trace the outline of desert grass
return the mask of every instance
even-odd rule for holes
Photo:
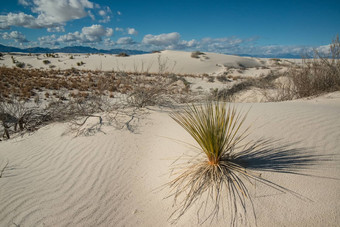
[[[200,225],[208,220],[212,221],[222,216],[230,220],[230,226],[240,225],[244,226],[256,224],[256,216],[252,198],[249,188],[258,182],[282,193],[289,193],[298,198],[304,200],[308,199],[293,191],[263,178],[259,171],[265,171],[294,174],[300,174],[306,176],[312,176],[307,174],[298,172],[313,166],[319,162],[329,161],[329,157],[321,157],[303,149],[290,148],[288,145],[278,146],[268,140],[244,143],[249,133],[249,127],[245,127],[246,118],[248,113],[244,113],[225,103],[209,101],[205,104],[188,106],[184,111],[171,113],[171,117],[190,134],[199,146],[195,148],[198,154],[194,156],[188,156],[186,161],[182,157],[175,161],[184,161],[173,166],[175,178],[169,182],[165,186],[170,188],[170,194],[167,198],[173,197],[175,210],[168,219],[174,224],[196,203],[198,221]]]

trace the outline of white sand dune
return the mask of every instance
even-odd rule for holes
[[[132,55],[128,57],[118,57],[114,55],[102,54],[94,54],[90,55],[86,54],[66,54],[60,53],[58,58],[47,57],[43,54],[37,56],[17,55],[13,56],[16,61],[31,65],[31,67],[36,68],[48,69],[53,65],[55,69],[69,69],[73,67],[79,69],[111,71],[143,72],[162,73],[166,72],[186,74],[193,74],[214,73],[223,72],[226,67],[242,67],[251,68],[263,66],[266,62],[255,58],[241,57],[236,56],[212,53],[206,53],[198,58],[191,58],[191,52],[165,50],[160,53],[156,53],[139,55]],[[5,55],[4,60],[0,61],[0,65],[11,66],[15,66],[10,55]],[[50,64],[44,64],[44,60],[50,61]],[[81,62],[86,63],[80,66],[76,64]]]
[[[81,136],[74,138],[72,133],[63,135],[68,129],[67,124],[57,124],[49,125],[32,134],[6,141],[0,142],[0,170],[8,160],[9,164],[0,180],[0,226],[44,226],[171,226],[167,219],[173,210],[172,199],[163,199],[168,193],[167,188],[161,191],[155,190],[170,180],[169,175],[170,164],[182,154],[191,152],[188,147],[174,140],[180,140],[189,143],[194,142],[182,128],[171,119],[166,111],[150,110],[148,115],[136,122],[137,130],[133,133],[125,129],[119,130],[109,126],[103,126],[102,131],[90,136]],[[249,140],[268,139],[279,140],[278,144],[285,145],[290,144],[291,149],[305,148],[305,152],[318,155],[331,155],[333,160],[325,165],[320,164],[303,171],[303,173],[332,177],[339,177],[340,173],[339,149],[340,145],[340,93],[334,93],[316,99],[277,103],[235,104],[245,110],[251,107],[246,123],[254,122]],[[263,177],[292,190],[312,200],[304,202],[288,193],[284,194],[260,185],[250,188],[256,212],[258,226],[338,226],[340,221],[340,181],[330,179],[280,173],[263,172]],[[197,217],[194,209],[190,209],[179,221],[176,226],[197,226]],[[229,220],[220,217],[218,222],[212,224],[218,226],[229,226]],[[210,226],[209,222],[202,226]]]

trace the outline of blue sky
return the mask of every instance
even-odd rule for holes
[[[234,54],[268,55],[283,54],[296,54],[316,48],[327,51],[327,46],[340,31],[340,1],[225,1],[212,0],[208,1],[190,0],[147,1],[73,0],[0,0],[0,44],[22,47],[32,47],[36,46],[53,48],[76,45],[90,46],[103,49],[121,48],[147,50],[173,49],[190,51],[195,50]]]

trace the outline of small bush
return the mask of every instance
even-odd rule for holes
[[[216,77],[218,81],[223,82],[221,83],[229,81],[226,75],[224,74],[222,75],[220,75]]]
[[[85,64],[82,60],[81,62],[77,62],[77,66],[81,66]]]
[[[330,47],[330,51],[329,56],[325,56],[315,50],[314,54],[314,58],[312,60],[304,59],[304,64],[302,67],[293,69],[289,71],[288,75],[292,78],[293,83],[295,87],[297,96],[301,98],[316,95],[318,95],[322,93],[335,91],[340,89],[340,44],[339,35],[333,41]]]
[[[17,62],[16,65],[18,68],[24,68],[25,67],[25,63],[21,62]]]
[[[120,53],[115,56],[120,57],[128,57],[129,55],[127,53],[123,52]]]
[[[213,83],[215,81],[215,77],[213,76],[208,76],[208,82]]]
[[[52,63],[48,60],[43,60],[43,63],[46,65]]]
[[[194,58],[199,58],[201,54],[202,55],[206,55],[204,53],[199,51],[194,51],[196,52],[192,52],[191,57]]]

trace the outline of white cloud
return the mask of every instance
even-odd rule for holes
[[[180,34],[176,32],[171,33],[156,35],[150,35],[152,34],[145,35],[142,41],[143,45],[144,44],[159,46],[164,46],[164,47],[178,44],[180,40]]]
[[[118,16],[119,15],[121,15],[123,14],[119,11],[117,11]]]
[[[38,39],[40,46],[44,46],[53,47],[61,44],[56,40],[56,36],[54,34],[50,36],[46,36],[40,37]]]
[[[70,20],[79,19],[87,16],[87,11],[86,13],[85,8],[93,9],[93,3],[87,0],[57,0],[59,1],[51,0],[33,0],[35,5],[32,9],[32,11],[39,14],[37,20],[45,21],[47,23],[63,23]]]
[[[16,26],[32,28],[40,28],[44,26],[38,23],[37,22],[36,18],[31,15],[30,15],[23,13],[17,13],[19,14],[14,13],[10,13],[6,15],[0,15],[0,29],[10,29],[11,26]]]
[[[69,33],[61,36],[57,39],[57,41],[62,42],[71,43],[69,42],[88,43],[97,43],[102,41],[103,37],[108,37],[113,35],[113,29],[111,28],[106,28],[101,25],[93,25],[89,27],[84,27],[82,28],[82,32],[77,31],[73,33]]]
[[[117,27],[116,26],[115,31],[122,32],[125,30],[122,28]]]
[[[130,37],[123,37],[117,40],[117,44],[122,45],[129,45],[137,43]]]
[[[133,28],[127,28],[127,31],[129,35],[137,35],[138,33],[138,31]]]
[[[88,14],[91,19],[94,20],[95,20],[95,17],[93,13],[89,10],[88,9]]]
[[[74,42],[81,41],[79,42],[83,41],[83,38],[85,41],[85,36],[79,32],[77,31],[73,33],[69,33],[61,36],[57,39],[57,41],[64,42]]]
[[[29,6],[30,4],[28,1],[24,0],[19,0],[18,3],[24,6]]]
[[[104,10],[100,10],[99,13],[99,15],[104,16],[106,15],[106,12]]]
[[[64,26],[59,26],[55,27],[47,28],[47,31],[50,32],[65,32],[65,30]]]
[[[111,9],[107,6],[105,7],[97,13],[99,13],[99,14],[102,18],[103,19],[98,21],[101,23],[106,23],[110,21],[111,20],[111,16],[110,16],[112,13]]]
[[[84,9],[91,9],[95,6],[93,3],[87,0],[57,0],[59,1],[51,0],[34,0],[31,2],[20,0],[19,3],[26,6],[31,5],[31,12],[38,14],[38,17],[20,12],[21,13],[9,13],[6,15],[0,15],[0,29],[8,29],[12,26],[17,26],[31,28],[48,28],[60,26],[64,25],[68,21],[82,18],[87,16],[89,14]]]
[[[30,42],[26,39],[25,34],[24,36],[21,32],[15,31],[13,31],[9,33],[6,32],[2,33],[1,38],[2,36],[2,39],[10,40],[14,40],[16,42],[21,43],[25,43]]]
[[[104,45],[107,46],[114,46],[115,44],[116,43],[109,38],[105,38],[107,39],[104,39]]]

